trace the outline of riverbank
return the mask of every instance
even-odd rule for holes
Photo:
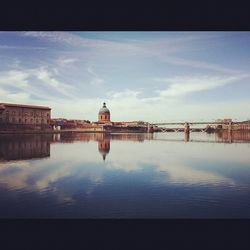
[[[145,133],[145,131],[131,130],[119,130],[121,131],[116,130],[114,131],[110,130],[106,131],[100,130],[93,130],[75,129],[67,129],[63,130],[51,130],[47,131],[39,130],[31,130],[17,131],[19,130],[13,131],[0,131],[0,134],[52,134],[69,133]]]
[[[10,130],[0,131],[0,134],[50,134],[71,133],[148,133],[147,130],[143,129],[136,129],[136,130],[124,128],[122,129],[117,129],[111,130],[113,129],[105,130],[96,130],[76,129],[72,129],[52,130]],[[228,131],[228,129],[210,129],[205,131],[202,129],[193,129],[189,132],[198,132],[215,133],[219,133],[224,131]],[[178,131],[173,129],[166,129],[163,131],[159,129],[160,130],[156,130],[149,132],[152,133],[161,133],[184,132],[184,129],[178,129]],[[232,131],[243,131],[250,132],[250,130],[246,129],[232,129]]]

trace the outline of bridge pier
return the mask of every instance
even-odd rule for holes
[[[190,127],[189,123],[186,122],[184,125],[184,132],[186,133],[190,133]]]
[[[233,123],[231,122],[229,122],[228,127],[228,131],[232,131],[233,125]]]
[[[228,142],[231,143],[233,142],[232,131],[233,130],[228,130]]]
[[[149,133],[153,133],[154,132],[153,127],[152,125],[148,124],[147,129],[148,134]]]
[[[188,132],[187,131],[184,135],[184,140],[185,142],[189,142],[190,138],[190,133]]]
[[[233,142],[232,138],[232,134],[233,126],[232,122],[229,122],[228,127],[228,142],[231,143]]]

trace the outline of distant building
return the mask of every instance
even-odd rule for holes
[[[110,123],[110,112],[108,108],[107,109],[106,104],[104,101],[103,106],[99,111],[98,116],[98,122],[101,123]]]
[[[226,118],[222,119],[219,119],[215,120],[216,122],[227,123],[232,122],[232,119],[230,118]]]
[[[33,129],[37,130],[42,129],[48,129],[52,126],[50,126],[51,112],[51,108],[43,106],[38,106],[18,104],[2,103],[0,103],[0,129],[4,130],[27,129]]]

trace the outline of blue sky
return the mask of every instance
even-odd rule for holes
[[[188,121],[227,118],[242,120],[250,118],[250,69],[250,32],[0,32],[0,102],[6,102],[43,105],[52,107],[52,117],[62,117],[76,119],[88,119],[96,122],[98,111],[104,100],[107,104],[113,121],[132,120],[139,120],[159,122],[164,121]]]

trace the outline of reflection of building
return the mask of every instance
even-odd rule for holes
[[[22,160],[27,159],[38,158],[49,157],[50,155],[50,143],[52,139],[52,135],[18,135],[14,136],[6,135],[2,135],[0,138],[0,160]]]
[[[230,131],[226,130],[222,130],[215,133],[215,137],[216,141],[231,142],[229,143],[236,142],[250,142],[250,131],[248,130],[238,130]]]
[[[110,138],[108,137],[105,138],[105,136],[103,139],[98,141],[98,149],[103,158],[104,162],[106,158],[107,153],[108,154],[110,150]]]
[[[0,129],[2,130],[6,130],[29,129],[35,130],[44,129],[49,129],[50,127],[51,110],[49,107],[39,106],[26,105],[16,104],[0,103]]]
[[[72,143],[75,141],[87,141],[85,142],[92,141],[101,141],[108,138],[110,140],[116,140],[129,141],[142,142],[145,140],[150,140],[154,139],[152,134],[138,133],[111,133],[80,133],[74,132],[76,133],[61,133],[59,137],[59,135],[54,135],[54,139],[53,142],[55,142],[59,141],[65,143]]]
[[[108,108],[107,109],[106,104],[104,101],[103,106],[99,111],[98,116],[98,122],[101,123],[109,123],[110,121],[110,112]]]

